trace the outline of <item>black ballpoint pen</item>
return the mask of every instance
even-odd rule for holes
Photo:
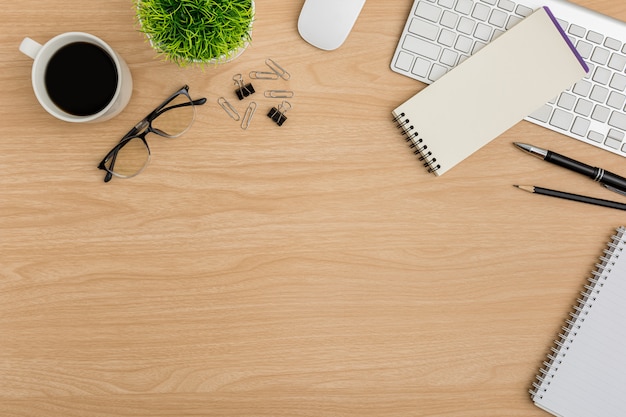
[[[591,166],[551,151],[540,148],[527,144],[515,142],[515,146],[528,153],[546,161],[578,173],[586,176],[600,183],[610,190],[626,196],[626,178],[620,176],[600,168]]]

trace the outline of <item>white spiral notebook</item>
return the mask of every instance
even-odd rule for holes
[[[626,417],[626,232],[626,228],[620,227],[609,243],[582,292],[577,304],[572,311],[541,369],[531,390],[532,399],[536,405],[556,416],[565,417]]]
[[[586,75],[588,68],[549,10],[545,7],[539,9],[477,52],[436,81],[393,110],[394,120],[427,169],[437,175],[443,174],[458,163],[568,88]]]

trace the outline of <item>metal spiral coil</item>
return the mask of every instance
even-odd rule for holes
[[[616,260],[621,254],[623,247],[618,244],[626,231],[624,227],[620,227],[611,239],[591,274],[587,280],[588,282],[580,293],[581,297],[577,298],[576,302],[569,314],[569,318],[565,320],[565,324],[551,347],[547,357],[535,378],[529,391],[532,398],[542,398],[559,368],[571,345],[575,342],[575,338],[585,318],[600,292]]]
[[[409,144],[409,148],[414,149],[413,152],[417,155],[419,155],[419,161],[423,162],[423,166],[427,169],[429,173],[433,173],[440,169],[441,165],[436,163],[437,161],[436,157],[429,151],[427,145],[423,144],[423,139],[418,137],[419,135],[414,126],[410,124],[410,120],[406,117],[405,113],[401,113],[392,119],[396,123],[396,127],[402,131],[402,134],[406,136],[405,139]]]

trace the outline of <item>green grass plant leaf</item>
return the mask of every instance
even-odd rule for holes
[[[254,8],[251,0],[134,0],[137,10],[137,17],[142,30],[149,38],[153,46],[169,60],[181,66],[185,66],[195,62],[200,63],[226,61],[251,41],[251,26],[254,16]]]

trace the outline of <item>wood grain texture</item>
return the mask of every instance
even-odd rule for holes
[[[302,2],[258,1],[252,46],[236,61],[215,67],[181,69],[156,57],[136,28],[131,1],[23,0],[5,5],[1,11],[0,62],[2,136],[0,150],[0,415],[14,417],[237,416],[274,417],[543,416],[526,395],[530,382],[583,283],[614,228],[626,221],[622,212],[520,193],[511,184],[533,184],[605,198],[615,198],[589,180],[524,155],[510,144],[520,140],[553,149],[616,172],[623,171],[623,159],[523,122],[438,179],[422,170],[391,122],[391,110],[424,86],[390,71],[389,63],[411,2],[369,0],[345,46],[333,52],[321,52],[302,41],[295,26]],[[134,93],[128,108],[113,120],[93,125],[72,125],[55,120],[37,105],[30,83],[30,60],[17,50],[24,35],[41,42],[70,29],[100,35],[126,58],[134,77]],[[190,132],[172,141],[148,135],[153,157],[151,164],[139,177],[104,184],[96,163],[131,126],[182,84],[189,84],[192,97],[207,97]],[[265,58],[273,58],[291,73],[290,81],[254,81],[258,111],[246,132],[217,105],[217,97],[226,96],[243,113],[245,105],[234,98],[233,74],[265,69]],[[263,98],[262,91],[277,88],[295,90],[288,121],[279,129],[264,114],[279,101]],[[626,7],[610,0],[579,2],[626,20]]]

